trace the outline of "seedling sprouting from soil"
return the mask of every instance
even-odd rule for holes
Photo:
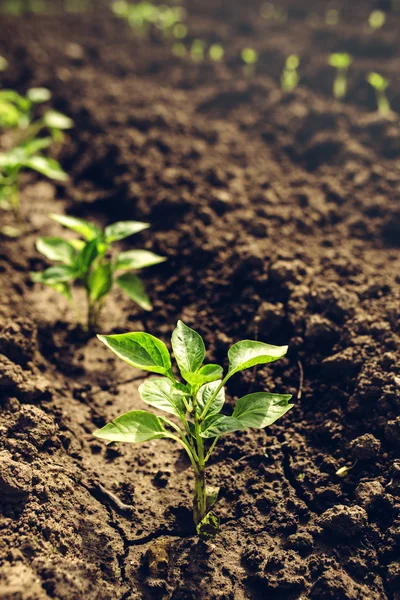
[[[221,366],[214,364],[204,364],[205,350],[203,338],[180,320],[172,336],[172,347],[183,384],[173,373],[170,355],[164,343],[150,334],[139,332],[97,337],[121,359],[134,367],[157,374],[156,378],[147,379],[138,389],[144,403],[174,415],[174,421],[142,410],[134,410],[120,416],[94,433],[96,437],[112,442],[128,442],[132,443],[164,438],[172,439],[182,446],[187,453],[195,474],[195,488],[193,510],[194,521],[199,535],[212,535],[218,528],[218,518],[211,510],[217,499],[217,489],[206,486],[206,466],[218,441],[222,435],[249,428],[263,428],[272,424],[293,406],[289,402],[291,395],[261,392],[248,394],[238,400],[231,417],[221,413],[225,400],[224,386],[231,377],[239,372],[261,364],[271,363],[283,357],[287,351],[287,346],[275,346],[260,342],[247,340],[236,343],[228,350],[229,368],[225,376]]]
[[[336,77],[334,81],[333,88],[333,94],[336,99],[341,100],[346,96],[347,90],[347,72],[352,62],[352,58],[349,54],[345,53],[332,53],[329,58],[329,64],[333,67],[337,69]]]
[[[192,45],[190,49],[190,56],[192,60],[196,62],[200,62],[204,59],[205,43],[203,40],[199,39],[195,39],[192,44]]]
[[[0,196],[0,207],[4,209],[12,208],[15,212],[19,213],[19,177],[22,170],[27,169],[34,170],[51,179],[58,181],[65,181],[69,178],[56,160],[44,155],[43,151],[49,148],[53,142],[60,142],[63,138],[63,131],[73,126],[72,120],[57,111],[47,110],[40,118],[35,118],[35,110],[38,105],[48,101],[51,97],[50,91],[45,88],[31,88],[25,97],[12,90],[0,90],[0,129],[5,130],[0,140]],[[41,135],[44,131],[48,132],[46,136]]]
[[[214,62],[221,62],[224,56],[224,51],[223,47],[219,44],[213,44],[209,47],[208,54],[210,59]]]
[[[241,53],[241,57],[245,65],[244,68],[246,75],[251,76],[254,74],[255,68],[258,58],[258,54],[256,50],[249,47],[247,47],[242,49]]]
[[[298,55],[291,55],[287,57],[284,69],[281,76],[281,86],[284,91],[289,92],[293,91],[297,86],[300,78],[297,70],[300,63]]]
[[[187,32],[186,26],[182,23],[186,18],[186,10],[180,6],[169,6],[165,4],[154,4],[145,0],[137,3],[130,3],[124,0],[116,0],[112,5],[112,9],[115,15],[126,20],[137,35],[146,36],[152,28],[161,32],[162,37],[170,37],[174,35],[179,38],[185,37]],[[177,27],[181,24],[184,29]]]
[[[37,240],[36,246],[38,251],[50,260],[59,263],[41,272],[32,272],[31,277],[34,282],[44,284],[63,294],[73,305],[79,313],[72,294],[71,283],[78,282],[84,287],[87,300],[87,321],[84,328],[88,331],[96,330],[104,302],[114,283],[118,285],[130,299],[145,310],[152,310],[151,302],[145,291],[143,283],[135,272],[145,268],[162,262],[167,259],[146,250],[132,250],[120,253],[115,256],[110,255],[111,244],[148,228],[150,224],[133,221],[121,221],[108,226],[103,231],[88,221],[65,215],[51,215],[51,217],[62,225],[78,233],[84,239],[66,239],[55,237],[44,237]]]
[[[370,29],[372,30],[376,30],[382,28],[386,21],[386,14],[384,11],[380,10],[375,10],[370,13],[368,21]]]
[[[367,77],[368,83],[374,88],[375,92],[378,110],[382,114],[386,114],[391,111],[391,107],[388,99],[386,95],[386,90],[389,85],[389,81],[381,75],[375,72],[370,72]]]

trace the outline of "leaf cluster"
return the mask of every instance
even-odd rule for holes
[[[149,228],[149,224],[135,221],[120,221],[106,227],[104,231],[88,221],[70,216],[52,214],[52,218],[65,227],[79,234],[81,239],[66,239],[58,237],[43,237],[38,239],[36,244],[37,250],[47,258],[57,264],[48,268],[44,271],[31,273],[34,282],[45,284],[59,292],[72,301],[71,283],[78,282],[82,284],[86,292],[88,304],[88,329],[95,328],[105,298],[115,282],[128,297],[145,310],[152,310],[151,302],[145,291],[143,283],[135,272],[149,266],[160,263],[167,259],[146,250],[132,250],[119,253],[115,256],[110,255],[110,249],[113,243]]]
[[[286,355],[287,346],[275,346],[256,341],[246,340],[234,344],[228,351],[229,367],[225,375],[221,366],[216,364],[204,364],[205,348],[203,340],[198,333],[179,321],[171,339],[172,347],[181,378],[174,376],[169,351],[162,341],[147,333],[139,332],[97,337],[120,358],[132,366],[159,375],[145,381],[139,388],[140,396],[145,403],[177,417],[181,427],[168,419],[142,410],[135,410],[122,415],[93,434],[108,441],[139,442],[161,438],[172,438],[183,444],[195,466],[198,462],[199,439],[216,441],[222,435],[249,428],[263,428],[273,423],[294,405],[289,403],[291,395],[261,392],[248,394],[237,401],[232,415],[228,416],[221,412],[225,403],[225,384],[234,374],[257,365],[271,363]],[[210,455],[210,451],[205,458],[206,463]]]

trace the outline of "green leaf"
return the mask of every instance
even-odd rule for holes
[[[53,110],[49,110],[44,114],[43,119],[44,124],[48,127],[52,129],[64,130],[69,129],[73,127],[74,123],[70,118],[63,114]]]
[[[29,89],[27,93],[27,97],[31,102],[36,103],[42,103],[47,101],[51,99],[51,93],[47,88],[39,87],[37,88],[33,88]]]
[[[49,136],[44,138],[40,138],[28,141],[20,146],[24,151],[27,156],[31,156],[42,150],[47,148],[52,144],[52,140]]]
[[[133,410],[118,417],[113,421],[102,428],[97,430],[93,434],[95,437],[109,441],[120,442],[138,443],[161,438],[168,437],[168,433],[164,428],[160,420],[157,416],[146,411],[138,410]]]
[[[58,265],[49,268],[42,272],[31,272],[31,277],[34,282],[50,285],[67,282],[72,280],[76,278],[77,274],[75,268],[71,266],[63,265]]]
[[[157,373],[163,375],[167,375],[171,373],[171,360],[167,348],[163,342],[150,334],[142,332],[129,333],[106,336],[99,335],[98,338],[120,358],[132,366],[147,371]]]
[[[53,159],[41,156],[31,156],[24,161],[24,165],[29,168],[34,170],[42,174],[51,179],[59,181],[68,181],[69,177],[62,169],[58,162]]]
[[[183,370],[181,372],[183,378],[192,386],[200,386],[206,383],[214,381],[222,378],[223,373],[223,369],[219,365],[212,364],[208,365],[205,365],[198,370],[197,372],[193,373]]]
[[[205,407],[210,399],[216,391],[221,383],[221,379],[213,382],[203,385],[198,392],[196,398],[197,400],[198,414],[201,415]],[[225,391],[223,386],[211,404],[206,416],[210,416],[214,414],[219,413],[223,406],[225,401]]]
[[[98,237],[101,233],[100,229],[93,224],[85,220],[78,218],[66,215],[50,214],[49,216],[63,226],[68,228],[78,233],[88,241],[90,241]]]
[[[204,538],[209,538],[215,536],[220,528],[219,520],[214,512],[210,511],[207,514],[200,523],[197,524],[196,529],[198,535]]]
[[[51,284],[47,283],[46,285],[47,285],[52,288],[59,293],[63,295],[70,301],[72,301],[72,295],[70,287],[68,283],[59,283]]]
[[[172,346],[177,364],[184,378],[186,379],[183,373],[188,374],[194,373],[199,370],[203,362],[205,355],[205,346],[202,337],[195,331],[187,326],[180,320],[179,320],[171,338]]]
[[[148,311],[152,311],[152,305],[150,300],[147,294],[146,295],[144,284],[138,276],[131,273],[126,273],[116,279],[116,282],[119,286],[128,296],[132,300],[139,306],[143,309]]]
[[[229,363],[229,375],[232,376],[233,374],[256,365],[273,362],[283,357],[287,353],[288,346],[274,346],[261,342],[248,340],[244,340],[233,345],[228,351]]]
[[[96,302],[106,295],[110,291],[113,282],[112,277],[112,271],[110,263],[106,263],[99,265],[90,272],[88,279],[88,284],[90,299],[94,302]]]
[[[144,402],[159,409],[179,417],[186,412],[182,397],[176,390],[173,383],[168,378],[152,378],[145,381],[139,388],[139,394]]]
[[[258,392],[244,396],[237,401],[233,414],[233,417],[239,420],[245,428],[263,428],[269,426],[286,413],[294,405],[288,403],[292,396],[287,394],[282,395],[271,393]]]
[[[6,102],[0,99],[0,126],[6,128],[13,127],[17,126],[20,118],[20,113],[17,107],[15,107],[12,103]]]
[[[76,269],[84,276],[88,271],[93,262],[96,258],[98,254],[97,241],[94,239],[85,244],[85,245],[79,254],[76,260]]]
[[[211,438],[219,436],[236,431],[246,429],[242,422],[232,416],[227,416],[219,414],[214,414],[203,421],[201,425],[201,437],[206,438]]]
[[[206,489],[206,507],[209,512],[211,509],[216,503],[217,502],[220,489],[220,487],[214,486],[208,486],[207,484]]]
[[[71,265],[74,261],[76,252],[72,246],[66,241],[61,238],[55,237],[42,237],[37,240],[36,245],[37,250],[47,258],[52,261],[61,262],[67,265]]]
[[[115,265],[115,269],[136,270],[155,265],[166,261],[167,259],[146,250],[132,250],[120,253],[117,257]]]
[[[105,228],[105,238],[107,243],[111,243],[120,240],[144,230],[149,228],[151,224],[142,222],[132,221],[120,221],[110,225]]]

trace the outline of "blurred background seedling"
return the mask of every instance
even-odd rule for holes
[[[250,47],[244,47],[241,52],[241,57],[244,64],[244,71],[247,76],[252,76],[255,72],[255,67],[258,60],[258,54],[256,50]]]
[[[370,85],[374,88],[376,97],[377,107],[378,111],[382,114],[386,114],[391,112],[391,107],[388,99],[386,93],[386,91],[389,85],[389,81],[381,75],[375,72],[370,72],[367,76],[367,80]]]
[[[353,61],[351,55],[347,53],[334,53],[329,56],[329,64],[333,67],[337,69],[337,71],[333,86],[333,93],[334,97],[338,100],[344,99],[347,93],[347,73],[349,68]]]
[[[220,62],[223,60],[224,56],[224,51],[223,47],[219,44],[213,44],[209,47],[208,52],[209,58],[214,62]]]
[[[328,25],[333,26],[338,25],[340,21],[340,17],[339,12],[337,9],[331,8],[333,9],[328,9],[325,14],[325,23]]]
[[[281,77],[281,88],[286,92],[290,92],[294,90],[297,86],[300,78],[299,74],[297,70],[300,64],[299,56],[293,54],[288,56],[286,60],[285,65]]]
[[[0,72],[5,71],[8,67],[8,61],[4,58],[6,57],[0,56]]]
[[[199,39],[195,39],[192,44],[190,50],[190,56],[193,61],[197,62],[201,62],[204,58],[205,47],[205,43],[203,40]]]
[[[374,31],[383,27],[386,21],[386,14],[384,11],[380,10],[374,10],[370,13],[368,21],[369,27],[369,28]]]

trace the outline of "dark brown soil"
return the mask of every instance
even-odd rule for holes
[[[399,371],[400,121],[397,113],[379,117],[364,73],[375,69],[392,79],[388,94],[394,109],[400,109],[399,42],[400,15],[390,11],[384,29],[370,34],[365,25],[370,10],[390,2],[336,2],[342,18],[338,27],[324,24],[325,4],[314,0],[282,2],[289,10],[286,24],[259,18],[260,3],[229,0],[186,0],[190,37],[223,42],[227,56],[221,65],[172,58],[167,41],[139,39],[105,8],[81,15],[0,17],[0,53],[10,61],[10,69],[0,75],[0,86],[23,90],[41,84],[53,90],[55,107],[73,117],[76,125],[57,154],[72,180],[66,188],[25,175],[22,199],[27,235],[15,240],[1,239],[0,382],[0,600],[264,599],[395,600],[400,599],[400,460]],[[181,451],[167,441],[105,447],[90,432],[125,410],[143,407],[136,391],[143,374],[118,361],[95,339],[84,341],[63,298],[30,282],[29,271],[45,265],[33,247],[36,236],[61,232],[46,214],[65,211],[104,223],[131,218],[151,221],[152,229],[127,242],[167,255],[169,261],[144,273],[155,311],[145,315],[115,291],[106,303],[103,332],[144,329],[168,341],[178,317],[202,332],[212,361],[224,361],[231,342],[248,337],[291,347],[287,359],[230,382],[228,408],[238,396],[259,388],[295,394],[295,409],[268,430],[227,435],[214,454],[209,481],[222,487],[216,510],[222,522],[221,532],[211,542],[200,541],[193,533],[190,510],[193,477]],[[347,50],[356,57],[349,76],[349,99],[345,105],[331,100],[332,71],[326,64],[329,52]],[[281,93],[278,80],[286,56],[296,51],[301,57],[302,85],[292,94]],[[241,47],[257,47],[260,57],[254,77],[244,75],[238,56]],[[338,467],[353,466],[344,480],[335,475]]]

